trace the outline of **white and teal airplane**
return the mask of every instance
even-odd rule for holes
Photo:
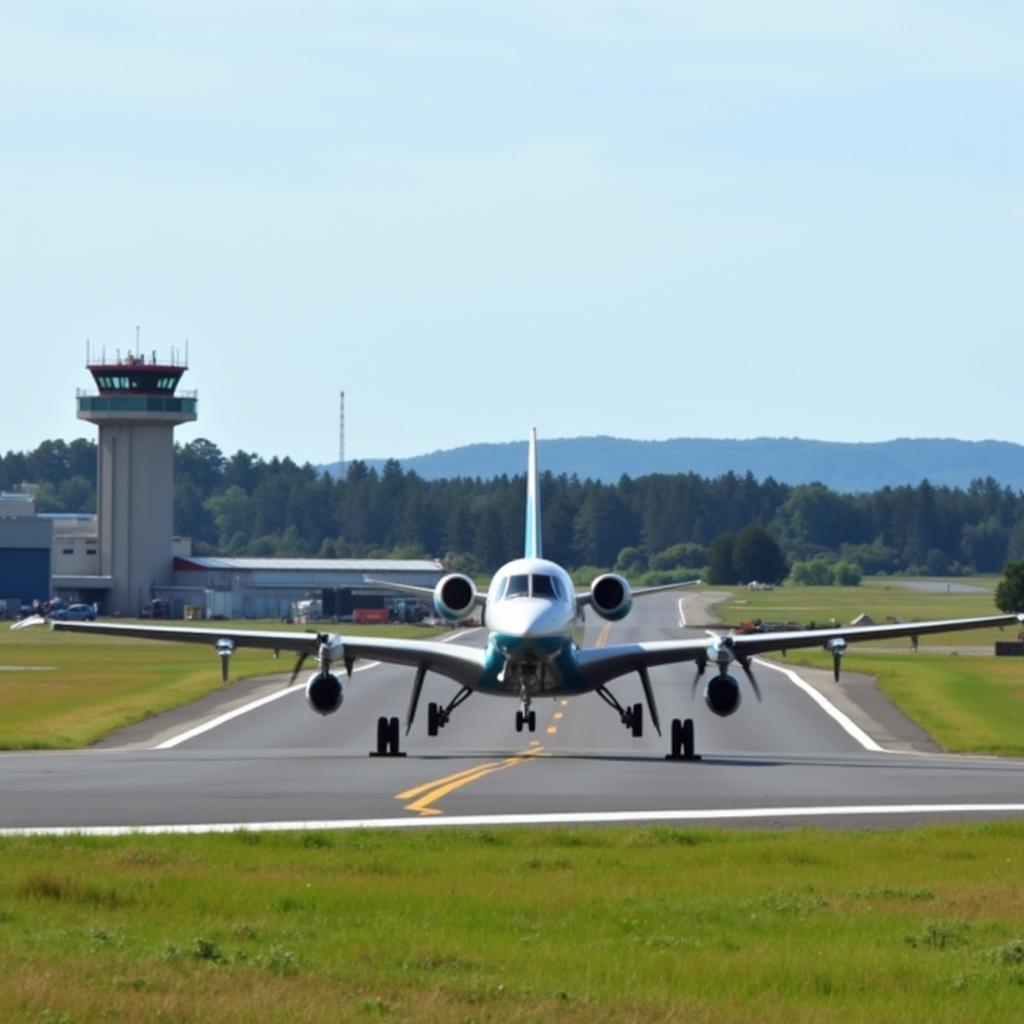
[[[767,632],[736,635],[709,631],[706,637],[620,644],[591,648],[581,647],[584,609],[589,608],[611,623],[625,618],[637,596],[693,585],[695,581],[632,590],[624,578],[611,572],[597,577],[587,591],[577,592],[567,571],[542,556],[541,513],[535,430],[529,441],[524,556],[500,567],[485,594],[478,592],[472,579],[459,573],[446,574],[433,589],[366,580],[392,589],[430,597],[439,616],[454,623],[478,613],[489,634],[484,649],[435,641],[379,638],[310,632],[306,633],[68,621],[53,621],[53,629],[210,644],[221,657],[225,682],[231,653],[243,646],[298,653],[292,683],[310,656],[320,665],[305,686],[309,706],[322,716],[337,712],[344,700],[344,683],[334,669],[340,665],[350,677],[355,661],[363,659],[409,666],[416,671],[405,719],[406,735],[414,722],[426,674],[433,673],[451,679],[460,689],[446,705],[429,702],[427,732],[435,737],[458,706],[474,693],[511,698],[519,703],[514,720],[517,731],[536,729],[535,699],[572,697],[594,691],[613,708],[633,737],[643,735],[644,703],[659,735],[662,729],[648,671],[653,667],[692,661],[696,666],[692,694],[709,664],[718,670],[705,685],[704,700],[716,716],[730,716],[741,705],[741,684],[729,671],[734,662],[741,667],[758,701],[762,696],[749,664],[756,654],[820,646],[833,654],[835,678],[848,642],[919,636],[932,633],[1023,623],[1024,614],[789,632]],[[645,701],[624,707],[607,687],[614,679],[634,674],[640,679]],[[399,754],[399,719],[382,717],[378,720],[377,754]],[[671,756],[693,755],[693,721],[674,719],[671,732]]]

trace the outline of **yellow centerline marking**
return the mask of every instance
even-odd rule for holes
[[[564,718],[564,714],[561,712],[556,712],[553,717],[556,720],[560,720]]]
[[[553,725],[548,727],[546,731],[549,734],[553,734],[557,733],[557,727]]]
[[[531,748],[501,761],[490,762],[432,781],[397,794],[395,799],[409,799],[413,797],[420,797],[404,807],[406,810],[413,811],[425,816],[443,814],[441,810],[431,805],[455,790],[496,772],[519,765],[541,753],[543,749],[539,744],[532,746],[537,741],[531,741]]]

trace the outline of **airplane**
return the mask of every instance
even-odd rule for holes
[[[244,646],[297,653],[298,657],[289,685],[294,683],[308,657],[320,665],[306,682],[305,695],[311,710],[326,716],[340,710],[346,686],[333,669],[340,664],[349,678],[357,659],[405,665],[415,670],[405,721],[407,736],[416,717],[425,678],[429,672],[451,679],[460,689],[447,704],[428,703],[427,734],[435,737],[465,700],[475,693],[516,699],[516,731],[536,731],[535,699],[576,697],[593,691],[612,708],[634,738],[643,735],[644,706],[659,736],[662,726],[648,670],[654,667],[693,662],[692,698],[709,664],[718,671],[705,683],[703,698],[710,711],[723,718],[739,709],[743,690],[731,669],[738,664],[758,702],[763,698],[750,664],[754,656],[800,648],[823,647],[832,654],[835,679],[839,680],[840,662],[850,642],[909,637],[915,645],[920,635],[1023,623],[1024,613],[886,625],[851,626],[799,631],[732,634],[708,630],[706,637],[618,644],[592,648],[581,647],[584,610],[589,609],[611,623],[627,617],[635,598],[700,583],[691,581],[632,589],[625,578],[611,571],[598,576],[587,590],[578,593],[567,570],[542,556],[541,510],[535,428],[529,438],[524,555],[498,568],[485,594],[478,591],[471,577],[449,572],[432,588],[366,579],[370,583],[430,598],[439,617],[455,624],[478,611],[489,636],[483,649],[436,641],[346,636],[323,632],[304,633],[53,620],[52,629],[214,645],[221,659],[223,680],[228,681],[228,662],[236,648]],[[693,719],[672,719],[670,759],[695,759]],[[374,756],[401,756],[398,717],[380,717]],[[639,677],[645,702],[624,706],[607,687],[615,679],[634,674]]]

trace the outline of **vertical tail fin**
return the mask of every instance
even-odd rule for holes
[[[532,428],[530,437],[528,460],[524,557],[531,558],[542,558],[541,512],[537,463],[537,445],[536,428]]]

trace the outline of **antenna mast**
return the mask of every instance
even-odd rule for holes
[[[345,468],[345,393],[343,389],[340,393],[339,432],[339,478],[344,476]]]

